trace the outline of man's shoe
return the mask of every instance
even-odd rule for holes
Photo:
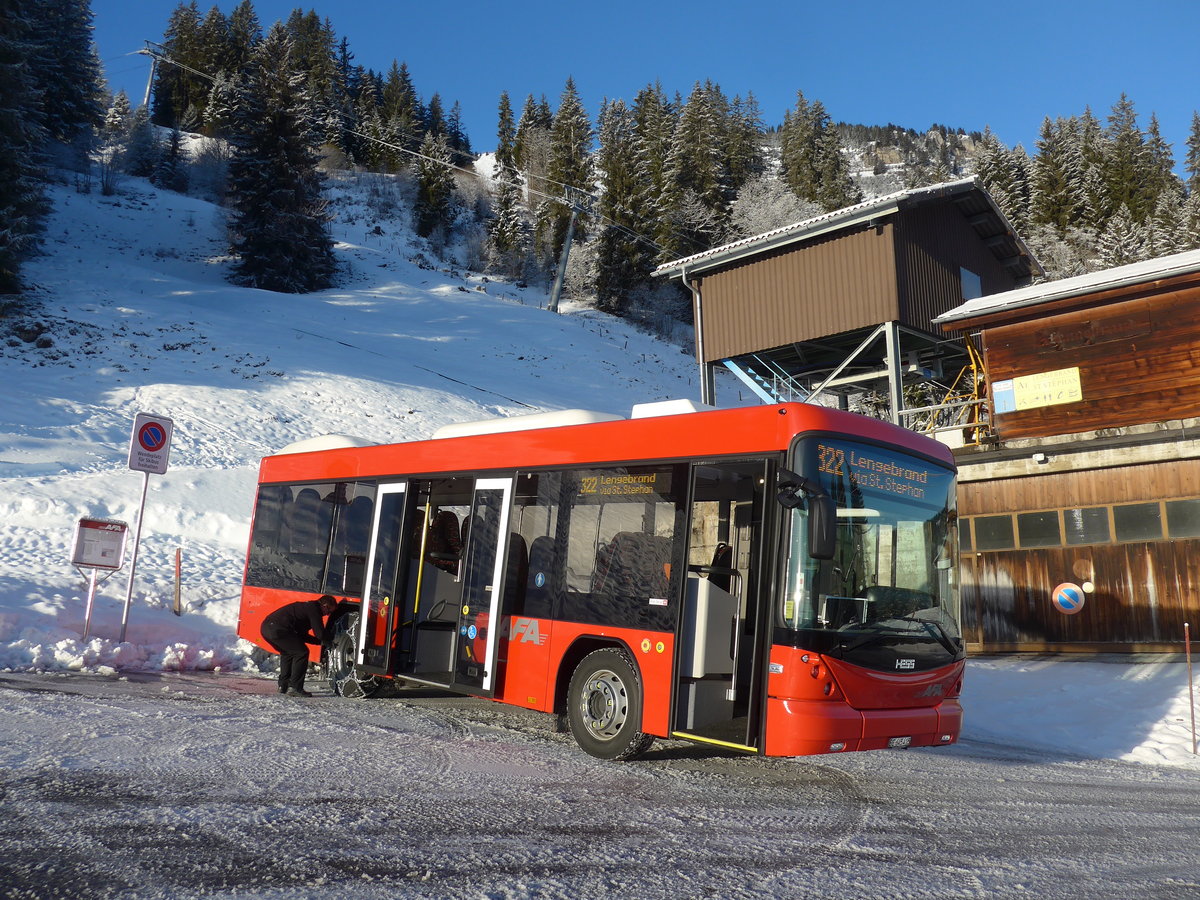
[[[285,684],[281,684],[278,688],[280,694],[286,694],[288,690],[288,686]]]
[[[293,687],[288,689],[288,694],[291,695],[306,697],[313,697],[312,693],[302,688],[297,688]]]

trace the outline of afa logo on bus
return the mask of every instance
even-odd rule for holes
[[[546,637],[541,634],[537,619],[522,617],[513,618],[509,640],[519,638],[520,643],[533,642],[540,646],[544,645]]]

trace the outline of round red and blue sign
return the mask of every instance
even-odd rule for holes
[[[137,435],[140,446],[148,452],[159,452],[165,447],[168,437],[168,430],[158,421],[146,421],[140,428]]]
[[[1052,601],[1058,610],[1064,614],[1071,615],[1078,613],[1083,607],[1085,603],[1085,593],[1081,587],[1073,583],[1063,583],[1054,588],[1052,596]]]

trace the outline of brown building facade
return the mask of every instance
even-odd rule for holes
[[[960,473],[959,506],[966,633],[973,646],[994,650],[1176,650],[1183,644],[1183,622],[1200,623],[1200,250],[970,301],[938,318],[943,328],[973,333],[983,347],[992,433],[984,445],[957,451]],[[1058,587],[1077,588],[1083,604],[1055,604]]]
[[[910,369],[934,368],[946,352],[958,356],[961,348],[941,337],[932,319],[972,297],[1010,290],[1028,283],[1041,269],[986,192],[971,178],[960,181],[897,193],[672,262],[655,270],[659,276],[678,277],[694,296],[698,359],[709,385],[704,401],[711,403],[711,367],[720,364],[749,371],[759,367],[794,378],[800,394],[785,399],[808,399],[802,393],[838,366],[850,375],[879,369],[879,358],[846,364],[851,350],[873,329],[889,323],[919,338],[910,342],[906,359]]]

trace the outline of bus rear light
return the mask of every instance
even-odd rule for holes
[[[838,752],[844,750],[847,745],[843,742],[836,742],[829,745],[829,752]]]
[[[828,698],[832,693],[832,682],[826,682],[824,686],[824,693]]]
[[[953,735],[948,734],[944,734],[940,736],[940,741],[944,743],[951,742],[953,739]]]

